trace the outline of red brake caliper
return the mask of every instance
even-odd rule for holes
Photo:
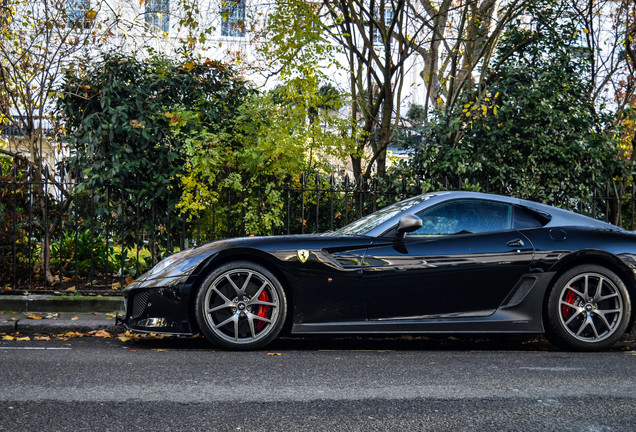
[[[564,302],[571,304],[574,304],[575,301],[577,296],[575,292],[574,292],[570,290],[566,293],[564,300]],[[566,305],[562,305],[562,315],[564,319],[568,318],[568,316],[572,313],[574,309],[571,307]]]
[[[271,307],[266,305],[258,305],[257,315],[262,318],[268,318],[270,311]],[[260,295],[259,294],[258,301],[269,302],[270,300],[270,296],[264,289]],[[267,323],[259,320],[257,323],[257,331],[260,331]]]

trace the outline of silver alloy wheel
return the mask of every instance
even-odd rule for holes
[[[219,338],[233,344],[250,344],[266,338],[275,326],[279,315],[279,296],[272,282],[263,274],[253,269],[243,268],[237,268],[225,272],[218,276],[209,286],[204,296],[204,316],[210,330]]]
[[[570,335],[581,342],[598,342],[606,339],[614,335],[617,328],[622,324],[624,309],[623,300],[620,290],[612,280],[602,274],[591,272],[587,272],[576,275],[565,284],[559,296],[558,314],[561,324]]]

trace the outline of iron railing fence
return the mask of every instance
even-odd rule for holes
[[[116,187],[107,183],[97,189],[77,193],[77,176],[70,176],[62,169],[55,177],[46,169],[38,176],[32,167],[21,169],[15,166],[8,169],[0,167],[0,293],[30,290],[100,292],[118,290],[164,257],[178,250],[217,239],[257,234],[295,234],[321,232],[337,229],[388,204],[426,191],[434,184],[441,184],[445,190],[459,190],[475,186],[461,179],[451,183],[446,179],[438,183],[419,179],[372,179],[368,181],[338,175],[304,174],[278,179],[260,177],[252,182],[245,178],[241,189],[220,182],[215,187],[217,195],[204,212],[182,213],[175,206],[178,197],[144,200],[136,193],[139,182]],[[558,193],[550,203],[634,230],[636,187],[633,180],[609,185],[584,197],[568,197]],[[499,190],[484,190],[488,192],[506,193]]]

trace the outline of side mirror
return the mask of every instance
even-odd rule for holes
[[[397,235],[400,237],[404,237],[407,232],[412,232],[422,227],[422,220],[418,216],[414,215],[403,215],[399,220],[397,228]]]

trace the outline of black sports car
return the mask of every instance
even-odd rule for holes
[[[241,238],[218,241],[178,253],[164,260],[125,289],[126,307],[125,324],[134,331],[185,334],[201,332],[215,346],[232,349],[257,349],[272,341],[284,329],[294,334],[543,333],[558,347],[579,350],[602,350],[612,345],[624,334],[634,319],[630,298],[636,296],[636,234],[591,218],[535,202],[501,196],[467,192],[442,192],[425,194],[388,206],[337,231],[324,234]]]

